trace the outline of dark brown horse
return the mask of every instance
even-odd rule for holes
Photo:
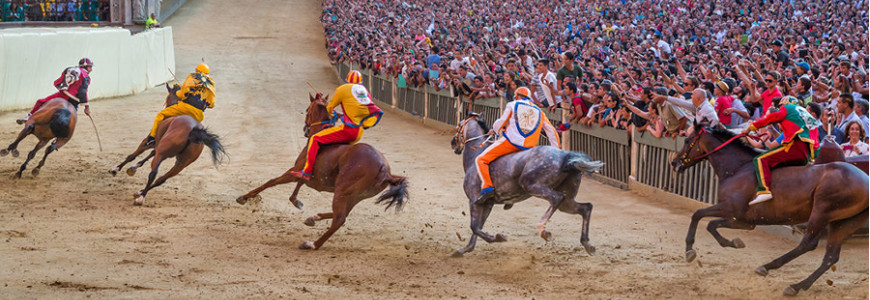
[[[693,214],[686,239],[686,257],[689,262],[696,258],[696,252],[693,247],[698,222],[705,217],[720,217],[709,222],[707,229],[722,247],[744,248],[744,244],[738,237],[730,241],[717,232],[718,228],[753,229],[757,225],[773,225],[778,224],[791,225],[807,222],[807,230],[798,247],[754,271],[764,277],[769,271],[780,267],[805,253],[815,249],[825,229],[829,225],[826,252],[821,266],[806,279],[784,289],[784,295],[795,295],[801,290],[807,290],[824,272],[838,261],[842,241],[868,221],[868,176],[853,165],[842,162],[835,162],[805,166],[788,166],[772,170],[771,192],[774,196],[772,200],[752,206],[747,205],[754,195],[757,182],[752,159],[760,153],[738,141],[732,142],[715,151],[719,146],[733,138],[733,134],[725,130],[706,128],[696,125],[694,133],[687,138],[684,147],[672,162],[673,168],[681,172],[707,158],[715,170],[719,179],[718,191],[719,203],[710,207],[698,210]]]
[[[24,129],[19,134],[15,141],[9,145],[6,149],[0,150],[0,156],[5,156],[10,153],[15,157],[19,157],[18,145],[24,138],[31,134],[35,135],[39,139],[33,150],[29,152],[27,158],[14,177],[20,178],[27,165],[34,157],[38,151],[50,141],[54,139],[50,146],[46,149],[44,157],[37,166],[32,171],[32,176],[37,176],[48,155],[68,143],[74,133],[77,116],[77,110],[75,106],[67,100],[60,98],[55,98],[47,102],[36,112],[29,119],[24,125]]]
[[[353,145],[343,144],[329,145],[321,148],[315,161],[313,178],[303,183],[318,191],[334,192],[331,213],[320,213],[306,219],[304,225],[314,226],[316,221],[327,219],[333,220],[328,230],[316,242],[306,241],[300,245],[300,249],[318,249],[342,226],[353,207],[363,200],[376,195],[389,186],[391,187],[379,197],[376,203],[387,202],[387,209],[395,205],[397,210],[403,206],[407,197],[407,182],[404,177],[392,175],[389,165],[383,155],[370,145],[361,142]],[[311,102],[306,114],[306,122],[304,129],[306,136],[319,132],[330,118],[326,108],[326,100],[319,97],[310,97]],[[244,195],[237,198],[238,204],[244,204],[251,199],[260,200],[259,193],[268,188],[280,184],[299,181],[289,172],[303,169],[307,147],[299,155],[294,166],[282,175],[269,181]],[[293,204],[300,208],[301,206],[297,199]],[[295,200],[298,185],[291,200]]]
[[[216,168],[227,155],[217,135],[211,133],[192,117],[185,115],[165,119],[158,127],[153,154],[154,158],[151,163],[151,171],[144,189],[134,194],[134,205],[142,205],[148,192],[152,189],[163,184],[167,179],[176,175],[189,165],[198,159],[205,145],[211,149],[212,158]],[[166,158],[176,157],[175,165],[166,173],[155,180],[160,165]],[[170,97],[175,97],[176,87],[170,89]]]
[[[127,156],[125,160],[116,167],[109,170],[108,172],[114,176],[123,168],[123,166],[132,161],[146,150],[153,149],[156,144],[157,143],[147,144],[147,135],[140,143],[135,151],[131,154]],[[179,100],[175,92],[180,88],[178,87],[171,87],[167,84],[165,84],[168,94],[165,100],[164,108],[178,103]],[[129,176],[135,175],[136,170],[155,155],[155,151],[151,151],[149,155],[144,159],[128,168],[126,172]]]

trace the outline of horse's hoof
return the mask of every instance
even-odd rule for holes
[[[21,179],[22,177],[22,172],[20,171],[16,173],[13,178],[17,179]]]
[[[4,157],[9,154],[9,151],[7,149],[3,149],[1,150],[0,151],[0,157]]]
[[[591,256],[594,256],[596,253],[596,247],[588,243],[582,243],[586,252]]]
[[[295,207],[300,210],[302,210],[304,206],[304,205],[300,200],[296,199],[295,201],[291,201],[294,206]]]
[[[454,251],[451,255],[451,257],[457,258],[459,257],[463,257],[464,254],[465,253],[460,250],[462,249]]]
[[[138,206],[144,205],[143,204],[145,200],[145,197],[143,196],[139,196],[133,201],[133,205]]]
[[[551,232],[544,230],[545,231],[541,231],[540,236],[546,241],[551,241],[552,236]]]
[[[734,248],[739,248],[737,249],[744,248],[745,248],[745,244],[740,238],[736,238],[732,240],[732,242],[734,246]]]
[[[37,167],[35,170],[34,168],[31,172],[33,176],[38,176],[40,172],[40,171]]]
[[[688,262],[692,262],[697,256],[697,255],[696,251],[692,249],[693,250],[688,250],[686,253],[686,261]]]
[[[12,149],[14,150],[11,150],[12,157],[16,158],[19,157],[20,154],[18,150],[16,149]]]
[[[315,222],[314,217],[308,217],[303,223],[308,226],[311,227],[315,226]]]
[[[240,196],[235,200],[238,204],[243,205],[245,205],[246,204],[248,199],[244,196]]]
[[[126,171],[126,174],[129,176],[134,176],[136,172],[137,168],[138,167],[134,167],[130,166]]]
[[[134,198],[137,197],[141,196],[142,195],[142,191],[141,190],[134,193]]]
[[[501,234],[497,234],[494,240],[494,242],[505,242],[507,241],[507,237]]]
[[[506,204],[503,206],[503,210],[508,210],[512,208],[513,206],[513,204]]]
[[[107,172],[109,173],[113,176],[116,176],[118,171],[118,169],[116,168],[112,168]]]
[[[755,273],[762,276],[767,276],[768,274],[768,270],[763,266],[761,266],[755,269]]]
[[[314,243],[310,241],[304,241],[299,247],[300,249],[307,250],[316,250]]]
[[[798,290],[793,287],[794,286],[789,286],[783,291],[783,295],[788,296],[795,296],[798,294]]]

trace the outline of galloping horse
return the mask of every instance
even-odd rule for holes
[[[152,189],[163,184],[167,179],[176,175],[193,162],[197,160],[205,145],[211,149],[212,158],[216,168],[227,155],[217,135],[211,133],[192,117],[184,115],[165,119],[158,127],[153,154],[154,158],[151,163],[151,171],[144,189],[134,194],[134,205],[142,205],[148,192]],[[173,167],[166,173],[155,180],[160,165],[165,159],[176,156],[176,161]],[[176,97],[175,92],[178,88],[169,88],[169,97]],[[179,99],[173,99],[176,103]]]
[[[24,129],[19,134],[15,141],[5,149],[0,150],[0,156],[5,156],[11,152],[13,157],[19,157],[19,152],[17,147],[21,140],[31,134],[35,135],[39,139],[33,150],[29,152],[27,158],[15,175],[17,178],[21,178],[23,172],[26,168],[27,164],[32,160],[38,151],[54,138],[56,140],[46,149],[44,157],[32,171],[32,176],[37,176],[48,155],[54,151],[59,149],[64,145],[69,142],[74,132],[77,118],[77,110],[75,106],[67,100],[60,98],[56,98],[48,101],[36,112],[29,119],[24,125]]]
[[[581,243],[590,255],[594,255],[595,247],[588,242],[588,230],[593,205],[589,203],[579,203],[574,200],[577,194],[581,180],[582,172],[594,172],[603,167],[604,163],[591,160],[586,154],[566,151],[550,146],[541,146],[501,157],[491,163],[490,168],[496,195],[495,200],[474,204],[475,200],[480,196],[481,180],[475,167],[475,159],[490,143],[483,140],[489,130],[487,124],[478,119],[479,115],[472,113],[469,117],[462,121],[451,141],[451,145],[456,154],[463,154],[463,167],[465,171],[464,190],[470,202],[471,229],[473,233],[466,247],[456,250],[453,256],[457,257],[474,250],[478,236],[489,243],[506,241],[506,237],[498,233],[495,238],[481,230],[495,203],[504,205],[504,209],[510,209],[513,204],[527,199],[533,196],[547,200],[550,206],[537,226],[542,238],[549,241],[552,235],[544,227],[556,209],[571,214],[579,214],[583,217]],[[470,151],[463,151],[467,146]]]
[[[328,145],[320,149],[316,160],[312,179],[305,182],[306,185],[318,191],[334,192],[331,213],[323,213],[307,218],[303,224],[314,227],[316,221],[327,219],[333,220],[329,229],[315,242],[305,241],[300,245],[300,249],[318,249],[342,226],[353,207],[363,200],[378,194],[389,185],[390,189],[383,193],[375,203],[380,203],[390,199],[387,203],[387,209],[395,204],[397,211],[402,207],[408,194],[407,189],[407,182],[404,177],[392,175],[388,164],[383,155],[370,145],[363,143],[358,143],[353,145],[343,144]],[[307,136],[319,132],[330,119],[329,114],[326,110],[326,99],[322,99],[318,93],[318,97],[310,97],[311,102],[306,113],[306,123],[303,128]],[[280,184],[299,181],[289,172],[303,169],[307,147],[299,155],[294,166],[282,175],[267,182],[261,186],[236,199],[239,204],[244,204],[250,199],[261,199],[259,193],[268,188]],[[300,186],[297,186],[290,200],[294,200]],[[302,204],[296,200],[293,204],[301,208]]]
[[[785,295],[795,295],[801,290],[807,290],[824,272],[838,261],[842,241],[868,221],[868,176],[856,167],[844,162],[834,162],[816,165],[783,167],[772,170],[771,190],[774,196],[772,200],[752,206],[747,205],[754,195],[757,182],[752,161],[758,152],[740,142],[728,143],[735,140],[734,134],[719,128],[706,128],[696,124],[694,132],[687,139],[684,147],[672,162],[674,169],[681,172],[705,159],[709,160],[719,179],[718,191],[719,203],[710,207],[698,210],[692,216],[686,241],[686,259],[691,263],[697,255],[693,247],[697,227],[700,219],[707,217],[720,217],[709,222],[707,229],[722,247],[744,248],[745,244],[738,238],[729,241],[716,231],[719,227],[751,230],[757,225],[771,225],[778,224],[791,225],[807,222],[807,230],[801,242],[795,249],[755,270],[759,275],[766,276],[769,270],[776,269],[805,253],[815,249],[826,226],[830,225],[827,238],[827,249],[821,266],[806,279],[783,290]]]
[[[140,143],[135,151],[131,154],[127,156],[125,160],[116,167],[109,170],[108,172],[114,176],[123,168],[123,166],[132,161],[146,150],[155,148],[156,143],[146,144],[148,139],[146,136]],[[178,103],[179,99],[175,93],[179,88],[170,87],[167,82],[165,85],[169,94],[166,98],[164,108],[171,106]],[[130,176],[135,175],[136,170],[155,155],[155,151],[151,151],[147,157],[127,169],[126,173]]]

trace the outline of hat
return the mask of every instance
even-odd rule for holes
[[[775,40],[771,42],[770,41],[770,45],[781,46],[783,45],[783,42],[781,40],[777,39]]]
[[[795,64],[795,65],[802,68],[807,71],[809,71],[811,69],[809,64],[806,62],[799,62]]]
[[[724,93],[728,93],[730,88],[728,84],[726,82],[722,81],[719,81],[715,83],[715,86]]]

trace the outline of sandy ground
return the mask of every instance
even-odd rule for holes
[[[509,211],[495,210],[486,227],[487,232],[508,234],[509,242],[498,244],[479,243],[477,250],[462,258],[448,257],[468,239],[467,201],[461,191],[461,161],[448,147],[449,135],[388,114],[380,126],[367,132],[364,140],[384,152],[394,172],[410,178],[412,200],[402,213],[385,212],[370,199],[356,207],[345,226],[319,251],[297,250],[300,241],[316,239],[329,225],[324,221],[312,229],[301,224],[307,215],[330,211],[330,195],[303,188],[304,211],[295,210],[286,200],[293,186],[281,186],[265,191],[261,206],[239,206],[233,198],[283,172],[304,145],[301,129],[308,89],[306,79],[325,92],[339,84],[323,52],[318,2],[305,0],[289,1],[242,0],[238,1],[190,1],[166,24],[174,27],[179,74],[191,69],[204,56],[210,65],[219,90],[217,108],[207,112],[205,125],[222,136],[232,161],[216,171],[206,156],[151,193],[144,207],[132,207],[132,194],[145,185],[146,172],[112,177],[105,171],[116,164],[145,136],[166,92],[157,87],[135,96],[95,101],[93,108],[105,149],[99,153],[92,127],[83,120],[70,144],[51,156],[37,179],[28,172],[19,181],[10,178],[24,158],[0,158],[0,298],[370,298],[486,298],[515,299],[778,298],[785,286],[803,279],[820,264],[823,246],[763,278],[751,272],[754,268],[792,249],[794,242],[764,233],[723,230],[728,238],[739,236],[747,243],[747,249],[722,249],[701,227],[698,236],[699,261],[687,265],[683,258],[684,237],[691,213],[586,179],[582,185],[581,200],[594,203],[590,240],[599,248],[597,256],[588,256],[579,244],[580,218],[557,213],[549,225],[555,240],[544,243],[533,226],[545,209],[543,200],[523,202]],[[832,299],[868,299],[868,246],[861,242],[845,245],[836,272],[828,272],[802,297]],[[5,146],[21,128],[12,121],[24,111],[0,113],[0,140]],[[21,144],[22,153],[30,149],[36,141],[31,138]]]

